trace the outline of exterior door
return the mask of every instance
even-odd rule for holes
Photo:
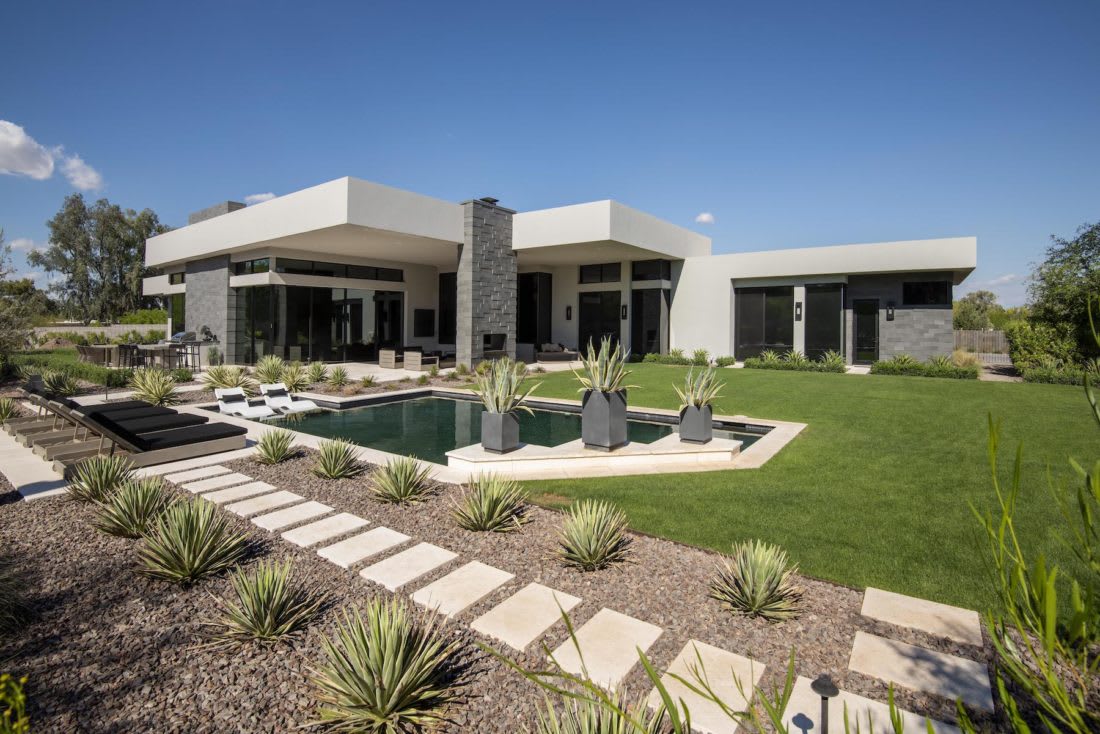
[[[878,360],[879,352],[879,303],[877,299],[853,300],[854,327],[854,363],[870,363]]]
[[[598,292],[583,292],[579,294],[578,333],[578,348],[584,354],[590,342],[598,350],[603,337],[611,337],[613,347],[620,339],[621,319],[620,315],[621,293],[617,291],[602,291]]]

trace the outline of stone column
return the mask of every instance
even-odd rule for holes
[[[215,336],[222,354],[229,360],[229,349],[232,336],[230,326],[234,304],[229,286],[230,264],[228,255],[187,262],[185,282],[185,301],[189,330],[194,331],[197,338],[201,339],[200,327],[208,326]]]
[[[471,200],[464,203],[464,240],[459,249],[457,273],[457,322],[456,339],[457,361],[472,367],[484,358],[484,337],[488,334],[504,334],[506,353],[514,359],[516,350],[517,270],[516,256],[512,248],[512,219],[514,211],[498,206],[493,201]]]

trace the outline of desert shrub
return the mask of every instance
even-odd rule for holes
[[[278,383],[283,381],[284,372],[286,367],[284,360],[280,357],[272,354],[263,357],[257,361],[254,367],[254,375],[258,382],[264,384]]]
[[[1020,370],[1038,366],[1043,357],[1049,357],[1066,362],[1072,362],[1076,352],[1076,343],[1071,335],[1045,324],[1034,324],[1027,321],[1020,320],[1011,322],[1005,326],[1005,336],[1009,343],[1009,355],[1014,365]]]
[[[360,388],[368,388],[372,387],[376,384],[376,380],[374,375],[367,374],[363,376],[360,380]]]
[[[170,371],[170,373],[177,383],[184,383],[192,381],[194,377],[192,370],[185,368],[176,368]]]
[[[285,385],[288,391],[292,393],[300,392],[306,390],[311,384],[305,367],[299,362],[294,361],[286,364],[282,371],[281,380]]]
[[[430,379],[427,374],[423,374],[418,377],[416,381],[418,385],[425,385],[429,383]]]
[[[784,371],[798,371],[832,373],[845,373],[847,368],[843,355],[833,350],[826,352],[817,360],[811,360],[799,352],[792,352],[781,355],[773,350],[763,350],[759,356],[746,358],[743,363],[745,368]]]
[[[30,613],[30,606],[26,598],[26,581],[22,574],[17,568],[13,559],[6,556],[0,556],[0,631],[5,632],[13,630],[27,619]]]
[[[15,400],[9,397],[0,398],[0,423],[10,420],[16,417],[20,414],[20,410]]]
[[[460,362],[456,364],[456,366],[453,373],[459,376],[464,376],[468,375],[470,371],[468,365]]]
[[[176,387],[176,379],[172,374],[162,369],[147,367],[134,370],[131,379],[130,385],[133,390],[133,397],[156,406],[170,406],[180,404],[181,398]]]
[[[643,362],[671,365],[689,365],[693,362],[689,358],[685,356],[682,349],[675,348],[669,350],[667,354],[648,353],[642,359]]]
[[[327,380],[327,384],[333,388],[341,388],[349,385],[351,381],[347,371],[344,367],[337,366],[332,368]]]
[[[715,358],[715,363],[717,367],[727,367],[732,365],[736,363],[736,358],[732,356],[720,356]]]
[[[256,459],[258,463],[271,465],[279,463],[291,457],[296,452],[292,449],[293,435],[290,431],[282,429],[270,429],[261,434],[257,442],[256,451]]]
[[[956,366],[950,358],[933,359],[926,363],[918,361],[908,355],[902,354],[888,360],[881,360],[873,363],[870,370],[872,374],[928,377],[959,379],[977,379],[980,373],[980,366]]]
[[[430,368],[428,373],[429,377],[434,378],[439,375],[439,368],[438,364],[433,364]]]
[[[803,352],[792,350],[784,355],[784,361],[796,368],[806,367],[812,363]]]
[[[217,630],[214,637],[217,642],[233,645],[252,640],[272,642],[284,639],[302,630],[317,613],[324,600],[323,596],[313,596],[302,586],[291,581],[292,563],[288,560],[281,564],[262,560],[252,571],[237,569],[231,578],[235,599],[217,599],[223,610],[222,619],[212,624]]]
[[[206,390],[242,388],[246,395],[253,396],[258,393],[258,382],[241,366],[217,365],[209,367],[200,379]]]
[[[73,477],[68,487],[70,496],[74,499],[83,502],[105,502],[114,491],[133,477],[133,466],[126,457],[98,455],[83,460],[76,465]]]
[[[109,495],[105,501],[96,506],[96,519],[93,523],[98,530],[111,535],[129,538],[138,538],[147,535],[161,515],[174,501],[171,495],[165,491],[163,480],[159,477],[153,476],[127,481]]]
[[[458,643],[448,643],[436,630],[437,619],[410,608],[400,599],[369,602],[362,613],[357,609],[345,611],[333,637],[322,640],[326,660],[315,672],[313,681],[319,690],[319,725],[331,731],[396,734],[433,728],[444,721],[444,709],[457,698],[451,683],[452,672],[451,657]]]
[[[379,502],[397,504],[407,504],[419,502],[434,488],[430,479],[431,467],[423,464],[413,457],[394,457],[373,472],[368,489],[369,495]]]
[[[209,367],[219,366],[223,364],[224,360],[223,354],[217,346],[210,346],[207,351],[207,362]]]
[[[516,529],[522,524],[526,507],[526,493],[514,479],[492,474],[481,474],[471,481],[467,490],[463,493],[462,498],[454,503],[453,516],[460,527],[472,531],[481,531],[504,532]]]
[[[232,532],[228,520],[214,503],[196,498],[176,502],[164,511],[138,549],[138,558],[146,575],[176,583],[188,584],[230,568],[247,554],[247,541],[244,535]]]
[[[128,312],[119,317],[118,324],[165,324],[168,320],[168,315],[166,310],[157,308],[152,309],[141,309]]]
[[[710,359],[709,352],[705,349],[699,349],[693,350],[693,354],[691,360],[692,365],[699,366],[708,366],[710,363]]]
[[[67,397],[71,397],[75,395],[79,392],[79,384],[75,378],[63,371],[48,370],[43,372],[42,376],[43,384],[43,391],[49,398]]]
[[[23,689],[27,678],[16,679],[8,674],[1,674],[0,679],[0,734],[30,734],[30,721],[26,714],[26,696]]]
[[[953,352],[950,359],[952,365],[958,367],[981,367],[982,363],[979,357],[974,353],[959,349]]]
[[[566,512],[564,522],[558,538],[558,556],[564,564],[585,571],[599,570],[626,559],[630,542],[625,533],[627,522],[625,514],[606,501],[583,500],[573,504]]]
[[[307,370],[307,375],[311,384],[319,384],[327,381],[329,374],[327,365],[322,362],[316,361],[309,364]]]
[[[321,441],[318,446],[318,457],[311,470],[314,475],[327,479],[340,479],[353,477],[362,472],[363,468],[359,460],[360,452],[355,444],[339,439]]]
[[[711,582],[710,596],[716,599],[736,614],[765,618],[770,621],[779,621],[795,617],[799,612],[801,593],[794,579],[798,567],[791,564],[785,551],[778,546],[759,541],[747,541],[734,544],[732,554],[719,565],[717,575]]]
[[[1049,384],[1070,385],[1080,386],[1084,384],[1085,371],[1072,366],[1053,366],[1049,364],[1040,365],[1023,369],[1021,375],[1025,382]]]
[[[815,362],[821,366],[822,371],[831,372],[842,373],[846,372],[847,367],[844,355],[835,350],[828,350]]]
[[[681,390],[678,386],[672,385],[680,400],[680,411],[688,407],[704,408],[711,406],[720,395],[725,383],[717,381],[717,374],[715,368],[709,367],[695,374],[693,366],[685,376],[684,388]]]
[[[580,371],[573,370],[574,376],[581,385],[581,391],[591,390],[606,393],[622,392],[634,386],[624,384],[625,378],[632,373],[626,369],[628,354],[619,343],[613,345],[610,337],[603,337],[598,349],[590,342],[586,352],[580,355]]]

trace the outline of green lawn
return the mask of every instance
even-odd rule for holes
[[[1067,455],[1092,462],[1097,456],[1098,432],[1080,387],[883,376],[862,376],[722,369],[726,386],[715,412],[803,422],[809,426],[761,469],[723,472],[530,482],[533,493],[609,499],[625,509],[635,529],[691,544],[725,551],[737,539],[762,538],[785,546],[806,574],[858,587],[873,586],[975,608],[984,608],[994,601],[988,591],[985,553],[969,503],[987,507],[993,499],[987,457],[988,415],[1002,420],[1002,476],[1008,476],[1014,447],[1024,441],[1024,488],[1018,520],[1021,532],[1049,556],[1065,562],[1068,554],[1053,535],[1065,523],[1047,489],[1046,471],[1064,481],[1071,476]],[[636,363],[627,382],[639,386],[629,392],[630,405],[675,409],[679,405],[671,384],[682,382],[686,368]],[[535,376],[542,384],[535,396],[578,398],[571,372]]]

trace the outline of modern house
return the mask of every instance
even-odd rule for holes
[[[803,352],[812,357],[835,349],[857,364],[904,353],[923,359],[953,351],[951,292],[976,266],[976,239],[969,237],[712,255],[710,238],[609,200],[517,213],[488,198],[453,203],[353,178],[342,178],[251,206],[229,201],[191,215],[188,226],[148,239],[145,263],[163,274],[145,279],[144,293],[168,299],[173,331],[209,331],[231,363],[250,363],[268,353],[295,360],[374,361],[382,347],[413,347],[454,355],[466,364],[503,352],[528,360],[557,344],[573,350],[608,334],[638,355],[678,348],[746,358],[767,349]]]

